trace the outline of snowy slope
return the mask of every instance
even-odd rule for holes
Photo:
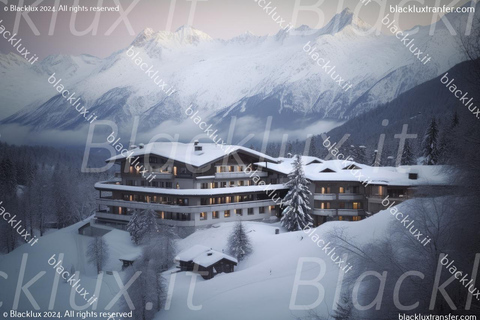
[[[315,279],[323,270],[326,274],[317,281],[325,288],[325,297],[316,310],[320,315],[331,311],[334,303],[339,273],[339,269],[321,249],[303,231],[274,233],[276,228],[280,228],[277,223],[269,224],[258,222],[243,222],[254,248],[254,252],[238,265],[233,273],[216,275],[213,279],[207,280],[197,277],[193,288],[191,273],[182,272],[174,273],[174,268],[165,272],[166,283],[171,286],[172,294],[170,310],[162,310],[155,319],[179,320],[188,319],[202,320],[221,319],[241,320],[248,319],[256,320],[267,319],[290,320],[303,315],[303,311],[290,310],[289,306],[296,274],[303,280]],[[27,260],[23,285],[40,272],[42,276],[28,288],[41,310],[47,310],[53,291],[54,311],[72,310],[70,296],[75,297],[78,304],[83,303],[75,292],[70,294],[70,287],[62,281],[55,285],[54,279],[55,271],[46,261],[54,254],[64,253],[64,264],[69,271],[72,263],[80,274],[81,283],[88,291],[93,292],[97,281],[94,267],[86,262],[85,255],[90,238],[78,234],[77,230],[85,221],[67,228],[52,232],[41,238],[35,246],[23,245],[9,254],[0,256],[0,270],[7,274],[9,278],[0,277],[0,300],[3,304],[0,308],[1,313],[12,308],[21,266],[22,256],[26,255]],[[367,219],[357,222],[329,222],[317,228],[315,232],[323,239],[327,240],[330,232],[337,228],[342,228],[346,236],[360,246],[368,242],[381,239],[389,236],[390,227],[404,228],[388,211],[382,211]],[[197,231],[177,244],[178,251],[185,250],[199,244],[221,252],[226,246],[228,237],[234,225],[233,223],[221,223],[210,228]],[[105,270],[119,271],[121,267],[119,256],[137,253],[139,249],[132,246],[127,231],[114,230],[104,236],[110,250],[110,257]],[[113,275],[105,275],[98,282],[100,287],[99,303],[95,310],[102,311],[120,289]],[[299,286],[296,305],[307,305],[313,303],[319,294],[314,286]],[[325,269],[315,262],[305,262],[302,269],[297,269],[300,258],[319,259],[325,261]],[[22,292],[20,296],[19,310],[33,310],[33,307]],[[190,310],[187,305],[189,290],[193,290],[193,306],[202,306],[200,310]],[[409,212],[408,207],[420,199],[407,201],[397,207],[400,211]],[[119,307],[117,303],[110,311],[117,311]],[[125,273],[119,272],[121,278]]]
[[[461,49],[442,22],[438,22],[434,36],[427,35],[431,26],[421,27],[415,37],[415,44],[434,58],[425,66],[393,35],[360,35],[368,26],[347,9],[334,17],[330,23],[320,30],[312,30],[304,25],[287,33],[283,30],[273,36],[258,37],[248,33],[227,41],[213,39],[203,32],[190,27],[183,27],[174,32],[155,32],[148,28],[141,32],[131,44],[142,60],[159,71],[158,76],[178,91],[168,98],[126,54],[127,47],[104,59],[89,57],[49,57],[34,68],[28,68],[12,56],[1,57],[3,73],[13,77],[1,77],[2,101],[10,102],[15,111],[24,106],[31,106],[0,122],[31,126],[37,129],[76,129],[86,123],[61,97],[53,98],[57,93],[46,81],[51,72],[56,72],[66,86],[84,99],[91,112],[95,111],[99,119],[113,119],[119,126],[130,124],[133,116],[140,116],[141,130],[147,131],[170,119],[185,119],[183,111],[192,102],[198,107],[203,118],[212,117],[218,121],[228,115],[262,117],[273,114],[276,118],[275,125],[288,129],[296,118],[312,121],[324,118],[347,119],[391,100],[407,90],[439,75],[464,59]],[[308,41],[317,48],[322,57],[335,65],[337,73],[354,85],[345,93],[302,49]],[[448,18],[458,31],[468,19],[468,14],[449,14]],[[16,91],[20,87],[25,89],[21,98]],[[10,114],[4,111],[0,117]]]
[[[60,230],[50,232],[39,240],[33,247],[27,244],[20,246],[9,254],[0,256],[0,270],[8,275],[8,279],[0,278],[0,301],[4,302],[0,308],[0,312],[8,311],[13,308],[17,282],[23,276],[23,285],[39,274],[40,278],[29,287],[33,300],[29,300],[25,294],[20,292],[18,311],[33,310],[36,302],[42,311],[48,311],[50,306],[54,307],[49,309],[62,312],[74,309],[70,301],[74,298],[75,303],[82,307],[86,302],[76,291],[71,292],[72,287],[61,279],[55,282],[55,269],[47,263],[54,254],[58,263],[59,253],[64,255],[62,265],[69,272],[74,265],[76,271],[80,272],[80,285],[93,295],[98,284],[100,298],[98,304],[94,310],[103,311],[109,302],[113,299],[119,288],[114,276],[105,274],[103,278],[97,279],[96,270],[85,258],[88,246],[92,238],[78,234],[78,228],[83,225],[85,221]],[[115,230],[104,236],[110,251],[109,263],[105,266],[105,270],[121,272],[121,262],[117,259],[127,253],[138,252],[138,248],[133,247],[127,232]],[[21,273],[22,259],[24,259],[25,273]],[[118,302],[110,311],[116,311],[120,307]]]
[[[241,320],[246,319],[269,319],[290,320],[305,313],[301,311],[291,311],[289,307],[296,274],[301,273],[301,280],[315,279],[322,272],[317,262],[305,262],[302,269],[298,269],[298,263],[300,258],[318,258],[326,263],[325,275],[319,281],[325,289],[325,297],[317,310],[322,315],[332,310],[337,285],[339,270],[325,253],[308,237],[302,231],[287,233],[282,230],[279,235],[275,235],[275,228],[281,228],[276,224],[271,225],[255,222],[245,222],[245,227],[252,241],[254,249],[253,253],[236,267],[234,273],[217,275],[212,280],[204,280],[198,276],[194,289],[193,306],[202,306],[201,310],[189,310],[187,303],[188,292],[191,287],[192,276],[184,272],[176,273],[171,308],[160,312],[155,319],[194,319],[198,320],[223,319]],[[345,228],[346,234],[354,239],[359,244],[384,237],[391,218],[387,212],[381,212],[374,216],[358,223],[340,222],[330,222],[317,228],[316,232],[322,239],[326,239],[329,232],[338,227]],[[179,243],[179,250],[190,248],[197,243],[220,251],[226,248],[228,237],[235,223],[221,223],[217,227],[196,232]],[[296,305],[307,305],[315,302],[319,292],[312,286],[299,286]]]

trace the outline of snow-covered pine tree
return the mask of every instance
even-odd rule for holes
[[[441,131],[439,141],[438,154],[439,152],[438,161],[439,164],[445,164],[449,163],[452,157],[458,150],[458,148],[455,142],[458,138],[458,125],[459,123],[458,114],[455,112],[452,118],[451,123],[444,125]]]
[[[139,210],[135,210],[134,213],[131,218],[127,225],[127,231],[130,233],[131,239],[133,243],[138,245],[140,243],[142,236],[139,217],[141,214]]]
[[[353,161],[357,161],[358,155],[358,150],[354,145],[350,145],[348,148],[348,154],[355,160]]]
[[[143,242],[148,242],[150,238],[158,233],[158,227],[156,221],[156,213],[153,209],[149,208],[143,211],[135,210],[134,214],[127,225],[127,231],[130,233],[132,241],[137,245]]]
[[[105,265],[108,259],[109,254],[108,247],[103,237],[95,237],[89,245],[88,247],[87,256],[88,262],[93,263],[96,267],[98,273],[100,273]]]
[[[439,150],[438,149],[438,127],[435,118],[433,118],[425,134],[423,141],[423,146],[424,164],[429,165],[434,165],[438,163]]]
[[[310,149],[310,156],[317,157],[318,157],[318,151],[316,146],[317,140],[316,142],[315,136],[312,136],[311,140]]]
[[[289,141],[288,143],[287,141],[286,150],[286,157],[291,158],[293,153],[293,144]]]
[[[139,219],[139,223],[140,227],[141,237],[140,241],[148,241],[148,239],[154,236],[158,233],[158,228],[156,220],[156,213],[153,209],[149,208],[145,210],[144,210],[140,216]]]
[[[360,146],[359,146],[356,153],[357,153],[355,160],[358,163],[365,164],[367,163],[366,148],[366,147],[362,145]]]
[[[229,237],[228,242],[227,249],[228,253],[239,260],[237,261],[242,261],[248,255],[253,251],[252,246],[249,238],[241,221],[237,221],[235,225],[232,232]]]
[[[290,189],[284,199],[284,203],[288,204],[282,213],[281,224],[289,231],[295,231],[300,230],[307,226],[313,224],[313,220],[308,212],[311,208],[309,202],[309,197],[311,193],[308,187],[309,183],[304,174],[302,161],[300,156],[296,155],[292,165],[294,170],[288,175],[289,180],[285,185]]]
[[[164,268],[169,268],[173,263],[176,253],[176,248],[175,239],[179,237],[177,235],[174,231],[173,227],[164,225],[160,225],[159,230],[160,238],[163,244],[164,248],[164,253],[162,259],[162,264]]]
[[[373,152],[372,157],[370,163],[371,163],[370,166],[379,166],[380,164],[380,160],[377,164],[377,158],[378,150],[375,149]]]
[[[2,195],[3,199],[2,200],[13,198],[16,194],[17,186],[17,177],[15,164],[11,161],[8,156],[0,162],[0,191]]]
[[[152,320],[157,312],[161,309],[166,291],[162,276],[155,271],[155,261],[148,257],[142,256],[141,258],[134,262],[133,267],[125,269],[126,279],[135,279],[127,291],[131,299],[125,299],[123,303],[123,311],[128,312],[133,311],[133,319],[138,320]]]
[[[159,270],[163,271],[169,268],[173,264],[176,251],[175,242],[176,234],[173,232],[172,227],[164,225],[158,225],[158,232],[152,235],[146,240],[147,246],[144,247],[144,251],[143,255],[146,256],[155,257]]]
[[[343,295],[342,298],[342,302],[337,303],[337,307],[332,316],[333,319],[338,320],[350,320],[352,315],[352,313],[353,305],[351,301],[349,301],[347,295]]]
[[[414,165],[416,164],[416,160],[410,144],[407,139],[404,145],[404,149],[402,153],[401,162],[402,165]]]

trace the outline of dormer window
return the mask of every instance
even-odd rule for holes
[[[359,170],[362,169],[354,164],[350,164],[350,165],[343,168],[343,170]]]

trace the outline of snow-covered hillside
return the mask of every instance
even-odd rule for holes
[[[316,310],[321,314],[331,311],[337,292],[339,269],[315,242],[302,231],[286,233],[277,223],[245,222],[245,226],[254,248],[254,252],[238,265],[233,273],[219,274],[209,281],[196,276],[195,287],[191,289],[192,274],[187,272],[172,273],[175,269],[167,270],[164,275],[172,293],[170,308],[159,313],[156,318],[181,320],[186,319],[269,319],[290,320],[295,316],[303,316],[305,311],[289,310],[296,275],[302,280],[316,279],[321,273],[326,272],[318,281],[325,289],[325,296]],[[23,273],[22,258],[26,260],[22,285],[28,282],[38,274],[39,278],[28,288],[41,310],[47,310],[50,304],[55,311],[71,310],[71,299],[75,298],[76,304],[83,305],[84,301],[61,279],[55,283],[55,270],[48,263],[48,259],[55,253],[57,260],[60,253],[64,253],[63,264],[68,271],[73,265],[80,274],[81,283],[88,291],[93,293],[97,284],[99,299],[95,311],[103,311],[120,289],[114,275],[104,274],[102,279],[97,281],[94,267],[86,262],[86,248],[92,238],[78,235],[77,229],[86,222],[82,222],[64,229],[52,232],[41,238],[35,246],[23,245],[0,259],[0,270],[8,275],[8,279],[1,279],[0,301],[4,301],[0,312],[11,309],[14,304],[17,281]],[[394,219],[388,212],[383,211],[368,219],[357,222],[329,222],[317,228],[315,232],[321,239],[328,239],[328,234],[336,228],[344,228],[346,234],[359,245],[377,239],[384,238],[388,226]],[[178,251],[184,250],[198,243],[220,251],[224,250],[234,223],[221,223],[211,228],[200,230],[177,243]],[[131,243],[129,235],[126,231],[114,230],[104,236],[110,251],[109,261],[103,270],[119,272],[119,277],[124,278],[119,257],[140,252]],[[318,291],[314,286],[300,285],[295,302],[297,306],[313,304],[318,296]],[[34,306],[22,292],[20,296],[19,310],[32,310]],[[193,290],[193,306],[202,306],[200,310],[190,310],[187,305],[189,290]],[[120,306],[117,302],[110,311],[118,311]],[[302,267],[298,268],[300,259],[306,259]],[[319,259],[325,261],[325,268],[318,264]],[[275,234],[276,227],[281,229],[280,234]]]
[[[51,257],[55,255],[54,259],[64,267],[66,271],[71,271],[72,265],[79,274],[81,287],[90,293],[89,298],[94,294],[99,297],[98,304],[93,310],[103,311],[109,302],[113,300],[116,294],[120,289],[114,275],[105,274],[98,278],[94,266],[87,262],[87,249],[92,238],[78,234],[78,228],[86,223],[80,221],[79,223],[57,231],[51,231],[41,238],[33,247],[27,244],[21,246],[9,254],[0,256],[0,271],[5,273],[9,278],[5,279],[0,272],[0,299],[3,303],[0,307],[1,313],[14,309],[21,311],[34,310],[38,308],[43,311],[52,310],[61,312],[62,316],[66,310],[84,310],[74,307],[87,305],[85,301],[69,284],[65,282],[48,262]],[[127,232],[114,230],[104,236],[110,251],[110,259],[103,270],[114,271],[122,273],[119,258],[129,253],[139,253],[140,249],[133,247]],[[17,289],[17,281],[23,281],[22,286],[32,280],[31,286],[27,288],[31,293],[31,297]],[[119,309],[120,304],[116,303],[111,311],[115,311]],[[15,293],[18,293],[18,308],[15,304]],[[59,259],[60,253],[64,256]]]
[[[407,90],[439,75],[464,59],[461,48],[442,21],[438,22],[434,35],[428,35],[431,26],[420,27],[414,37],[415,45],[432,56],[432,61],[424,65],[393,35],[360,35],[368,26],[347,9],[334,17],[330,23],[320,30],[312,30],[304,25],[287,33],[283,30],[272,36],[257,36],[247,33],[227,41],[213,39],[205,33],[190,27],[183,27],[174,32],[156,32],[148,28],[141,32],[131,44],[145,63],[159,71],[158,76],[178,91],[169,97],[126,55],[127,47],[104,59],[90,57],[51,56],[31,67],[13,54],[0,56],[0,81],[2,101],[10,107],[0,114],[4,117],[28,106],[1,122],[29,126],[39,129],[75,130],[85,125],[84,121],[62,97],[53,98],[58,94],[46,80],[54,71],[68,90],[74,91],[84,100],[87,107],[101,119],[114,120],[121,128],[131,123],[133,116],[139,116],[142,124],[139,130],[148,131],[168,120],[180,120],[186,117],[182,111],[192,102],[198,107],[203,118],[212,118],[219,121],[226,116],[265,118],[269,115],[275,116],[274,125],[280,128],[298,127],[298,119],[311,123],[323,118],[346,119],[391,100]],[[337,74],[354,85],[345,93],[302,49],[309,40],[316,48],[321,57],[335,65]],[[469,14],[447,14],[448,19],[457,30],[463,29]],[[18,88],[23,88],[22,94],[18,95]]]

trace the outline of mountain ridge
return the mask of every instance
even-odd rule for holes
[[[131,44],[147,64],[154,66],[166,83],[175,87],[178,92],[167,98],[125,53],[128,48],[121,49],[104,59],[88,56],[72,57],[66,56],[48,57],[39,64],[36,70],[21,65],[3,66],[5,75],[0,82],[4,88],[15,88],[17,79],[6,78],[16,72],[26,84],[40,83],[32,94],[16,99],[11,91],[5,90],[6,101],[25,108],[5,117],[0,123],[27,126],[35,130],[55,129],[76,130],[85,125],[62,99],[51,99],[59,94],[45,81],[50,72],[56,72],[66,87],[78,93],[92,112],[96,112],[99,119],[112,119],[120,126],[130,125],[133,117],[139,115],[143,131],[154,130],[158,125],[167,121],[182,121],[185,117],[180,111],[192,103],[198,107],[203,117],[224,126],[228,116],[265,118],[274,115],[274,123],[279,129],[296,129],[291,123],[309,125],[321,119],[340,121],[348,120],[394,99],[404,92],[437,76],[465,59],[460,49],[455,46],[455,40],[446,29],[440,28],[431,38],[428,34],[429,26],[420,27],[416,39],[420,48],[436,53],[436,59],[428,65],[420,67],[414,57],[394,36],[382,35],[356,36],[353,29],[366,27],[346,8],[322,28],[317,30],[301,26],[286,35],[283,29],[273,36],[256,36],[249,34],[228,40],[216,40],[195,28],[184,26],[173,32],[154,32],[148,27],[138,34]],[[317,48],[320,54],[335,64],[337,72],[355,85],[350,92],[341,92],[330,78],[312,61],[303,48],[308,41]],[[455,27],[462,28],[464,15],[456,15],[452,21]],[[29,114],[33,111],[41,119],[34,119]]]

